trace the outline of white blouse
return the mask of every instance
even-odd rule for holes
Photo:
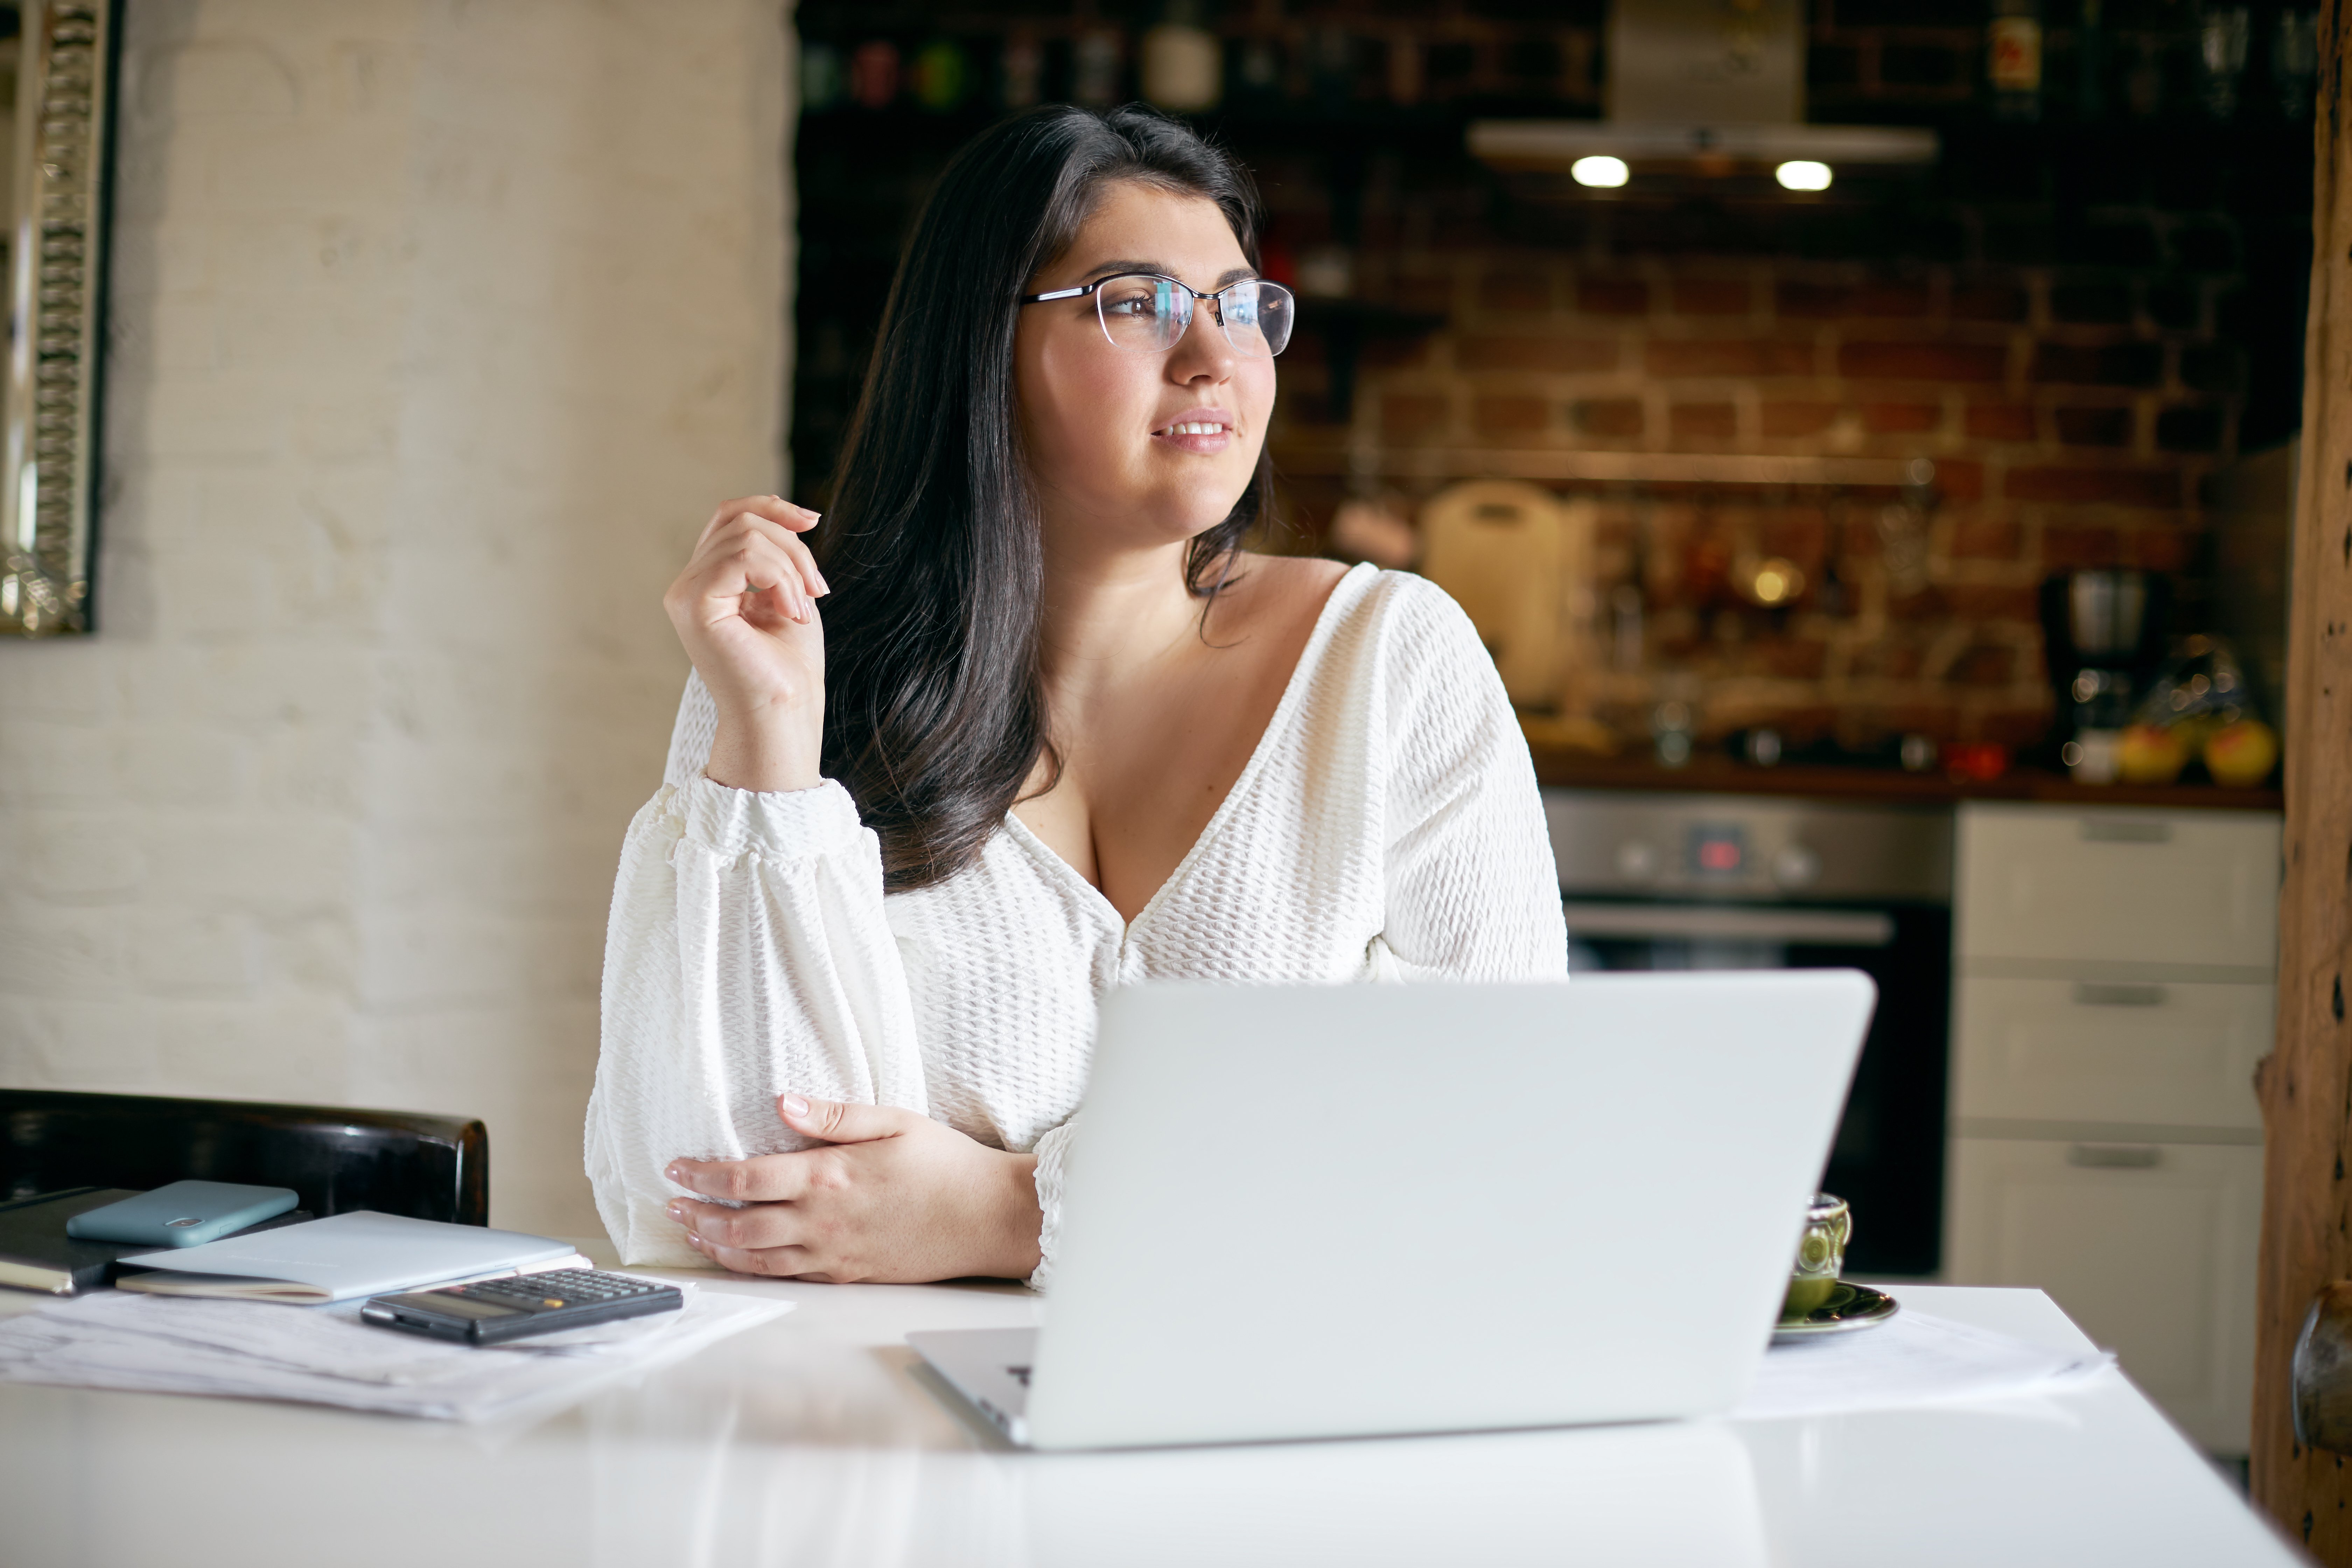
[[[1529,755],[1493,663],[1460,608],[1425,579],[1358,565],[1335,586],[1255,754],[1194,846],[1132,922],[1012,814],[970,868],[938,886],[885,895],[877,844],[839,784],[772,795],[729,789],[703,777],[715,730],[715,709],[698,678],[688,681],[663,785],[629,826],[609,921],[599,1062],[586,1124],[586,1162],[600,1215],[627,1264],[701,1264],[664,1206],[682,1191],[661,1174],[672,1158],[732,1159],[805,1146],[776,1116],[775,1096],[786,1092],[919,1109],[988,1145],[1037,1153],[1043,1287],[1053,1267],[1065,1147],[1086,1088],[1098,1000],[1111,986],[1157,979],[1320,982],[1565,978],[1565,939],[1555,871]]]

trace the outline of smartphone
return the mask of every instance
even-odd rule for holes
[[[362,1308],[362,1320],[373,1325],[481,1345],[615,1320],[678,1310],[685,1300],[677,1287],[601,1270],[555,1269],[437,1289],[371,1298]]]
[[[67,1232],[70,1238],[163,1247],[184,1247],[213,1241],[293,1209],[299,1199],[293,1189],[190,1180],[184,1180],[77,1215],[67,1220]]]

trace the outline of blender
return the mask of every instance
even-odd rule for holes
[[[2155,574],[2129,569],[2078,570],[2050,580],[2042,596],[2044,627],[2065,736],[2059,755],[2077,782],[2104,784],[2116,779],[2118,744],[2150,660],[2169,596],[2168,580]]]

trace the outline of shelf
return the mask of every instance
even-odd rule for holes
[[[1681,769],[1665,769],[1645,755],[1608,758],[1536,745],[1531,749],[1540,784],[1569,788],[1795,796],[1936,805],[1971,800],[2033,801],[2083,807],[2148,807],[2280,812],[2283,795],[2276,789],[2239,789],[2210,784],[2089,786],[2042,770],[2020,768],[1989,783],[1953,780],[1939,773],[1910,773],[1893,770],[1789,765],[1766,769],[1716,756],[1699,756]]]
[[[1369,471],[1381,476],[1440,479],[1487,478],[1639,484],[1742,484],[1895,489],[1905,483],[1909,458],[1607,451],[1564,449],[1427,448],[1382,448]],[[1344,447],[1285,450],[1276,456],[1279,471],[1304,476],[1342,476],[1367,472]]]

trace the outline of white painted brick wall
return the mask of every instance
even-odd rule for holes
[[[489,1122],[497,1222],[574,1235],[594,1233],[578,1144],[593,1055],[602,925],[621,831],[656,784],[684,663],[657,603],[711,500],[779,483],[787,361],[789,22],[781,0],[135,0],[129,11],[121,110],[99,637],[0,648],[0,1083],[320,1101],[477,1114]]]

